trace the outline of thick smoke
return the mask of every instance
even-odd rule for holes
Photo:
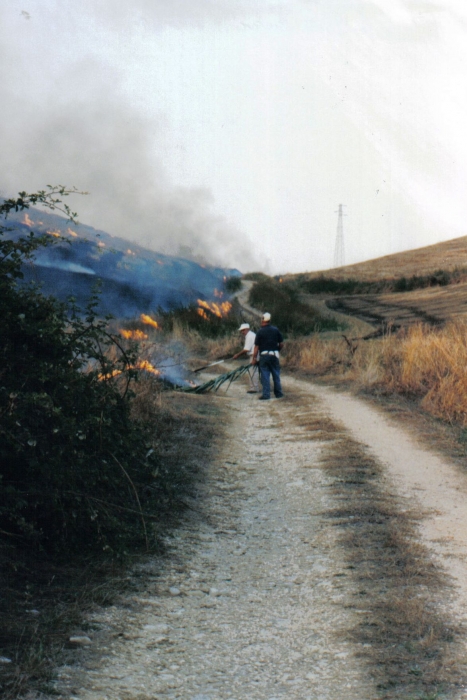
[[[217,214],[209,189],[178,187],[168,179],[162,160],[164,123],[162,115],[146,115],[135,105],[130,104],[120,85],[118,72],[96,56],[73,57],[73,61],[43,77],[36,67],[37,81],[25,77],[32,56],[19,56],[5,35],[0,50],[3,59],[3,115],[0,126],[3,164],[0,177],[0,194],[11,196],[20,190],[35,191],[49,183],[72,185],[90,194],[71,203],[79,213],[80,221],[169,254],[183,253],[212,263],[246,270],[257,267],[245,238]],[[151,16],[155,22],[160,13],[164,14],[167,3],[155,3]],[[115,17],[124,17],[127,5],[116,3]],[[94,7],[97,14],[110,10],[110,4],[101,2]],[[31,8],[31,19],[22,21],[28,28],[33,25],[34,12]],[[182,10],[188,3],[180,2],[171,7]],[[42,58],[48,70],[52,62],[47,56]],[[138,5],[144,16],[145,2]],[[206,1],[206,8],[218,5]],[[44,46],[45,55],[51,49]],[[138,8],[133,6],[133,17]]]
[[[62,270],[67,272],[71,272],[84,274],[93,276],[96,274],[95,271],[90,268],[87,268],[78,264],[72,263],[58,263],[55,261],[39,260],[35,260],[35,264],[36,266]]]

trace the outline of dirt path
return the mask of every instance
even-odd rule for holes
[[[232,296],[238,299],[238,301],[242,309],[244,318],[248,321],[254,324],[258,324],[261,318],[262,313],[260,310],[253,307],[248,303],[249,294],[254,283],[253,281],[246,280],[242,280],[242,288]]]
[[[381,698],[465,698],[463,658],[466,650],[456,625],[465,612],[459,604],[467,599],[464,588],[452,588],[442,570],[433,566],[432,550],[442,565],[462,577],[467,544],[462,537],[448,547],[437,540],[460,533],[467,518],[462,502],[467,482],[448,466],[432,461],[404,434],[357,400],[293,379],[285,379],[286,399],[258,403],[239,381],[222,400],[230,416],[223,451],[201,488],[193,511],[171,542],[171,557],[163,561],[153,559],[132,574],[138,593],[92,615],[87,632],[93,644],[76,655],[75,664],[61,668],[57,685],[58,697],[85,700],[155,700],[169,698],[188,700],[366,700]],[[440,502],[438,482],[443,481],[442,499],[457,506],[455,518]],[[423,517],[420,505],[438,510]]]
[[[457,595],[453,601],[456,615],[464,615],[467,601],[467,473],[461,473],[458,467],[438,457],[419,444],[413,434],[404,431],[381,412],[359,400],[323,387],[314,387],[314,392],[325,401],[334,418],[340,421],[349,429],[356,440],[368,445],[376,457],[385,465],[388,475],[393,479],[399,495],[407,504],[408,508],[417,508],[425,513],[420,528],[422,539],[449,574],[455,581]]]

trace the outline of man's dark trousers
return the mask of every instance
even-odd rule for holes
[[[274,390],[274,395],[278,398],[283,397],[280,378],[280,365],[279,360],[274,354],[267,354],[265,355],[260,355],[260,359],[259,361],[261,381],[263,392],[263,396],[266,400],[270,398],[270,376],[272,375]]]

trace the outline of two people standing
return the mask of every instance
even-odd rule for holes
[[[242,351],[235,355],[234,360],[244,354],[250,356],[254,371],[250,375],[250,386],[249,393],[255,393],[259,391],[257,369],[259,366],[259,372],[262,388],[262,395],[259,400],[270,400],[270,380],[272,376],[274,394],[276,398],[281,398],[283,394],[281,385],[280,374],[279,352],[283,346],[283,336],[277,328],[271,325],[271,316],[268,312],[262,315],[261,328],[255,335],[250,329],[249,324],[242,324],[239,330],[245,338],[245,345]]]
[[[259,369],[263,391],[260,400],[270,400],[270,379],[272,375],[274,394],[276,398],[283,398],[280,376],[280,371],[279,352],[282,348],[284,343],[282,334],[276,327],[271,325],[271,315],[265,312],[262,317],[261,326],[260,330],[256,334],[253,356],[253,364],[259,363]]]

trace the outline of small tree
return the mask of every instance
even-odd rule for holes
[[[230,293],[234,293],[238,291],[242,288],[242,282],[241,277],[237,276],[231,276],[226,278],[224,284],[226,291]]]

